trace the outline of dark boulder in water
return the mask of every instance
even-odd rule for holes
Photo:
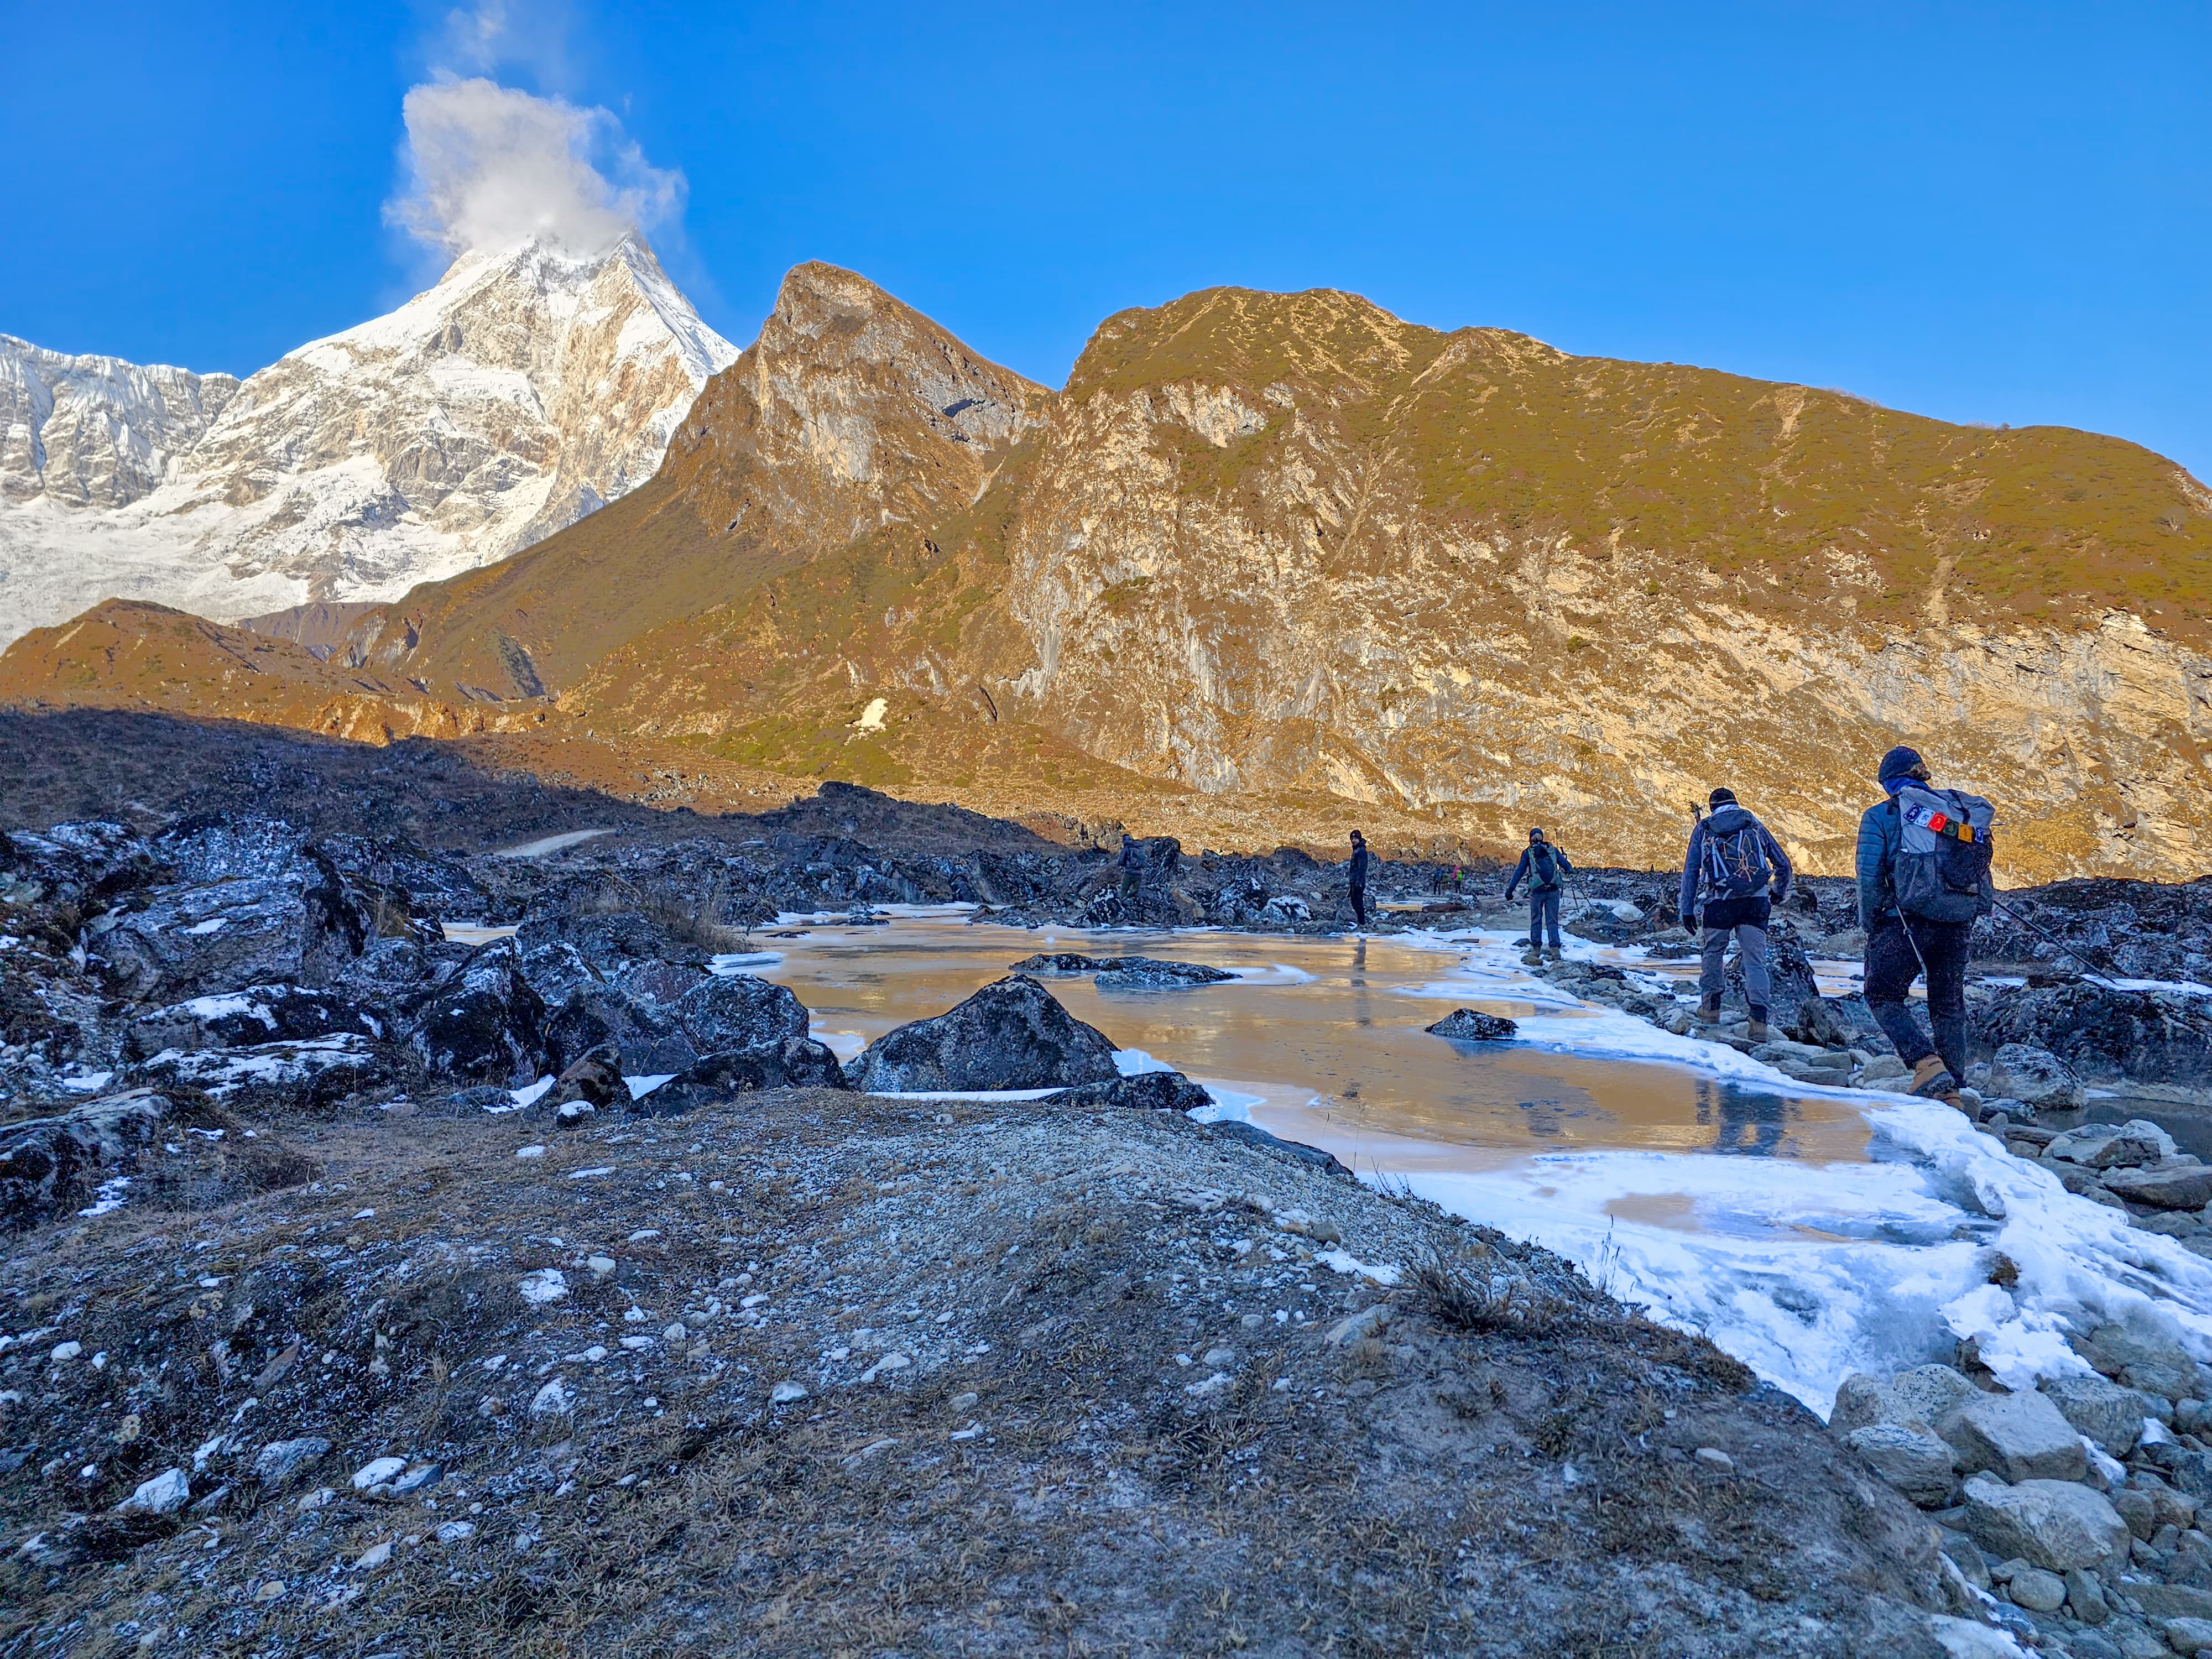
[[[1224,1119],[1206,1126],[1212,1133],[1250,1145],[1329,1173],[1356,1180],[1352,1171],[1333,1154],[1306,1144],[1283,1139],[1249,1122]]]
[[[1212,1104],[1212,1098],[1206,1090],[1178,1073],[1167,1070],[1117,1078],[1114,1081],[1085,1085],[1050,1097],[1052,1105],[1077,1109],[1123,1109],[1188,1112]]]
[[[1040,953],[1012,965],[1016,973],[1056,975],[1096,974],[1097,988],[1106,989],[1174,988],[1228,981],[1237,977],[1233,973],[1209,965],[1138,957],[1097,958],[1079,953]]]
[[[1425,1029],[1431,1033],[1450,1039],[1462,1041],[1497,1041],[1512,1038],[1517,1035],[1517,1025],[1513,1020],[1462,1007]]]
[[[947,1013],[898,1028],[869,1046],[845,1071],[854,1087],[878,1092],[959,1091],[1066,1088],[1118,1079],[1112,1044],[1101,1032],[1069,1015],[1036,979],[1016,974],[982,988]]]

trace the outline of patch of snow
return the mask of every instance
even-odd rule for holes
[[[1118,1073],[1124,1078],[1152,1073],[1174,1072],[1176,1068],[1157,1059],[1141,1049],[1130,1048],[1115,1051],[1113,1056]]]
[[[531,860],[550,855],[593,839],[617,832],[611,827],[601,827],[550,836],[492,853],[489,856],[504,860]]]
[[[626,1076],[623,1080],[629,1090],[633,1102],[643,1098],[672,1080],[677,1074],[646,1074],[635,1076]]]
[[[535,1103],[555,1086],[556,1079],[550,1074],[542,1077],[534,1083],[509,1091],[514,1109],[523,1109]]]

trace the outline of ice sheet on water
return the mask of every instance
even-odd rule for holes
[[[778,951],[751,951],[719,953],[709,958],[708,971],[717,976],[732,976],[758,972],[782,963],[785,959],[784,954]]]
[[[1580,1053],[1672,1060],[1779,1092],[1863,1098],[1875,1139],[1870,1163],[1821,1166],[1753,1157],[1618,1151],[1547,1155],[1485,1173],[1368,1168],[1454,1211],[1559,1251],[1615,1293],[1683,1328],[1700,1329],[1761,1375],[1826,1414],[1844,1375],[1952,1358],[1958,1340],[1974,1338],[1983,1361],[2008,1387],[2088,1370],[2064,1340],[2109,1322],[2145,1326],[2167,1332],[2199,1358],[2212,1360],[2212,1263],[2164,1237],[2131,1227],[2125,1213],[2068,1194],[2048,1170],[2011,1156],[1948,1106],[1893,1095],[1809,1088],[1729,1048],[1673,1036],[1625,1014],[1603,1009],[1583,1017],[1540,1017],[1522,1022],[1522,1038]],[[1460,967],[1468,991],[1503,981],[1511,965],[1479,951]],[[1991,1281],[2002,1255],[2017,1275],[2009,1285]]]

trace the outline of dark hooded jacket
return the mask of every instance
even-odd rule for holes
[[[1699,908],[1700,889],[1705,881],[1704,860],[1708,834],[1729,835],[1749,826],[1758,837],[1773,873],[1770,896],[1776,903],[1786,899],[1794,872],[1791,863],[1774,837],[1753,815],[1732,802],[1718,807],[1694,827],[1686,854],[1679,896],[1679,911],[1685,919]],[[1733,897],[1765,897],[1768,895],[1731,896],[1716,893],[1712,896],[1717,902]]]

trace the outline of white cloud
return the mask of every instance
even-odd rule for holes
[[[449,254],[505,250],[534,236],[555,242],[578,254],[603,252],[632,228],[647,229],[673,218],[682,208],[686,184],[680,172],[652,167],[610,111],[532,95],[482,78],[443,78],[412,88],[404,98],[406,187],[387,207],[387,216],[415,237]]]

